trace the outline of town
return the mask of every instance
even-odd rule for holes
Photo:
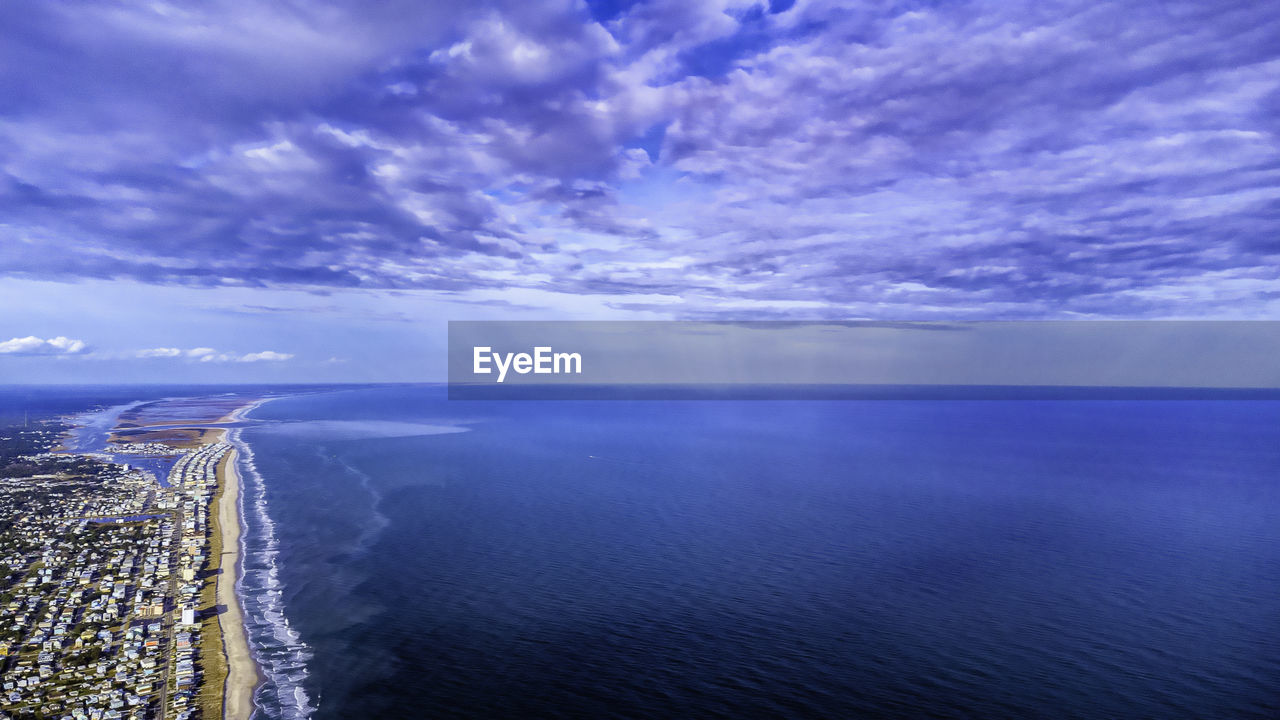
[[[154,718],[181,720],[220,716],[221,684],[223,673],[210,559],[218,539],[211,506],[218,491],[218,468],[231,446],[219,440],[185,452],[159,443],[124,447],[124,452],[178,455],[164,483],[147,471],[111,462],[106,455],[50,452],[50,433],[26,431],[29,443],[45,442],[41,451],[0,459],[0,584],[0,719],[140,720]],[[204,694],[203,678],[215,676]]]

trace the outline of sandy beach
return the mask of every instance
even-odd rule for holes
[[[246,414],[262,404],[265,400],[259,399],[244,405],[237,407],[224,415],[209,423],[209,425],[216,426],[233,424],[244,420]]]
[[[229,452],[229,459],[224,465],[223,490],[219,500],[218,515],[223,549],[221,561],[222,572],[218,577],[216,593],[218,605],[226,609],[219,617],[228,670],[226,679],[223,717],[228,720],[248,720],[253,711],[252,693],[259,681],[256,665],[250,654],[240,606],[235,590],[235,582],[238,574],[240,545],[239,540],[241,529],[239,515],[240,480],[235,463],[236,450]]]

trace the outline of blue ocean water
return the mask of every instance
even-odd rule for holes
[[[245,429],[245,589],[251,641],[270,678],[256,695],[266,717],[1190,717],[1277,717],[1280,705],[1280,403],[1260,401],[449,402],[440,389],[397,386],[275,399],[250,414],[258,422]]]

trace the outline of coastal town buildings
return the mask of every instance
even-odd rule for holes
[[[216,441],[185,452],[159,443],[130,444],[126,453],[178,456],[164,483],[145,470],[110,462],[108,456],[44,451],[18,457],[0,473],[0,719],[140,720],[201,717],[196,693],[204,670],[198,601],[205,582],[211,542],[210,505],[218,487],[217,467],[231,446]]]

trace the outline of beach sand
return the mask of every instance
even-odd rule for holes
[[[220,480],[224,485],[219,501],[218,514],[222,543],[221,573],[217,582],[217,604],[226,609],[219,617],[228,670],[226,681],[223,717],[227,720],[248,720],[254,709],[252,695],[259,681],[256,664],[250,654],[240,605],[234,588],[239,566],[240,536],[239,502],[240,480],[235,463],[235,449],[229,452],[229,460],[223,464],[225,475]]]

